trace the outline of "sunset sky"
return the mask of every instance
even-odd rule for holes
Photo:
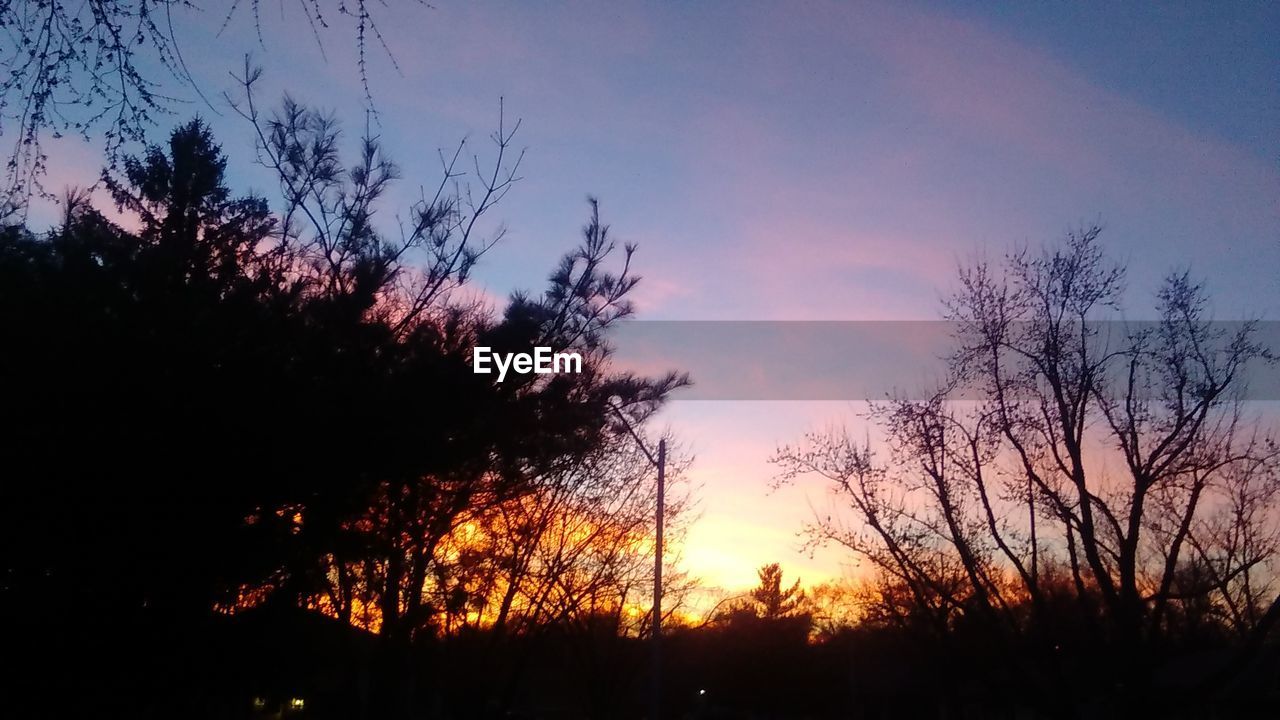
[[[1149,297],[1163,274],[1186,266],[1209,282],[1217,318],[1280,317],[1280,5],[1271,3],[1178,4],[1157,8],[1115,3],[674,3],[658,7],[598,3],[475,5],[458,0],[436,0],[431,9],[401,2],[378,17],[400,71],[376,48],[370,56],[371,85],[380,119],[373,127],[404,171],[385,219],[439,179],[436,151],[468,135],[483,151],[503,97],[509,119],[523,119],[516,143],[528,149],[520,183],[496,213],[511,230],[477,273],[477,281],[495,298],[517,288],[540,289],[559,255],[573,246],[593,194],[619,239],[638,243],[640,318],[671,320],[844,320],[935,319],[958,261],[1056,238],[1079,225],[1101,222],[1106,249],[1130,266],[1130,318],[1149,318]],[[841,552],[801,553],[796,533],[823,496],[815,486],[769,491],[773,449],[829,422],[857,427],[857,406],[846,402],[684,401],[676,401],[661,418],[693,454],[701,517],[682,548],[684,566],[712,586],[735,588],[754,583],[756,566],[775,560],[808,584],[849,572]],[[169,88],[188,100],[171,122],[199,113],[209,120],[230,158],[232,187],[272,194],[271,177],[252,165],[252,136],[221,98],[246,51],[266,68],[260,97],[273,102],[282,93],[336,111],[354,137],[364,125],[363,92],[354,65],[353,36],[338,17],[321,53],[294,3],[264,3],[261,46],[246,7],[215,37],[224,16],[211,8],[182,15],[177,37],[208,105],[188,89]],[[101,162],[98,146],[65,139],[51,146],[51,188],[93,179]]]

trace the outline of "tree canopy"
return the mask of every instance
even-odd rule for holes
[[[135,231],[111,223],[80,194],[68,193],[62,224],[44,235],[12,225],[0,237],[0,320],[7,333],[0,374],[9,392],[0,443],[3,458],[4,610],[30,616],[36,654],[70,652],[89,636],[127,642],[130,634],[183,618],[183,628],[217,608],[229,614],[271,604],[318,610],[405,645],[452,629],[472,613],[501,614],[508,625],[521,629],[577,618],[584,598],[594,597],[591,611],[624,614],[642,565],[650,481],[625,447],[619,412],[638,428],[687,378],[676,373],[650,378],[611,369],[608,329],[633,311],[627,296],[636,283],[627,246],[619,271],[609,270],[616,248],[594,202],[579,244],[552,273],[544,293],[514,295],[500,315],[455,293],[489,239],[479,240],[468,220],[489,206],[461,207],[445,195],[416,208],[416,234],[391,241],[371,221],[379,190],[396,175],[368,140],[355,166],[343,170],[331,145],[327,175],[306,178],[313,191],[305,198],[287,193],[313,158],[290,150],[334,131],[288,117],[315,117],[288,105],[270,132],[286,199],[283,216],[261,197],[237,196],[226,186],[224,157],[202,121],[192,121],[102,178],[119,210],[139,221]],[[469,355],[474,345],[525,351],[536,344],[583,354],[582,373],[510,376],[503,382],[471,371]],[[328,223],[292,224],[289,212],[327,214]]]

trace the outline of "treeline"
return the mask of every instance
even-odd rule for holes
[[[331,629],[299,633],[282,664],[348,657],[366,636],[361,685],[351,693],[364,717],[417,716],[439,702],[444,667],[460,670],[438,644],[484,625],[485,646],[471,653],[467,673],[489,679],[470,707],[500,707],[520,666],[509,643],[548,633],[590,633],[605,621],[612,636],[639,635],[651,592],[653,475],[624,425],[641,429],[685,376],[644,377],[611,369],[608,329],[632,313],[632,247],[616,247],[594,204],[579,243],[551,273],[545,292],[513,295],[499,313],[469,298],[464,285],[477,261],[502,235],[485,218],[517,178],[509,128],[494,134],[492,166],[465,185],[451,165],[434,193],[398,213],[399,228],[387,234],[374,219],[398,170],[372,138],[364,139],[351,166],[340,159],[339,128],[329,116],[288,101],[271,117],[260,116],[249,95],[244,115],[259,134],[258,157],[280,180],[277,201],[233,194],[225,182],[225,158],[200,120],[175,129],[168,143],[103,174],[101,185],[134,228],[113,223],[81,193],[68,191],[60,224],[46,233],[13,224],[0,231],[0,378],[5,396],[0,442],[3,583],[0,596],[13,691],[5,701],[29,716],[238,716],[279,703],[289,684],[233,674],[276,652],[288,628],[329,617]],[[493,376],[472,373],[469,354],[475,344],[515,353],[541,345],[582,354],[581,374]],[[675,458],[668,523],[678,539],[684,505]],[[673,568],[672,606],[682,585]]]

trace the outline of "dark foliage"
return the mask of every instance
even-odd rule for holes
[[[42,703],[57,696],[56,714],[184,714],[214,709],[204,675],[234,660],[239,650],[220,643],[216,608],[309,606],[328,583],[336,557],[374,565],[382,618],[376,663],[391,663],[377,678],[369,706],[388,716],[410,708],[407,660],[430,636],[432,608],[420,605],[431,551],[465,511],[530,492],[538,479],[591,453],[615,433],[615,404],[640,424],[684,378],[676,375],[654,380],[607,371],[606,328],[631,310],[624,297],[633,282],[603,272],[612,245],[595,217],[582,245],[557,272],[545,297],[513,300],[503,317],[442,300],[403,324],[396,293],[407,267],[389,255],[371,227],[348,222],[340,265],[317,263],[316,247],[282,230],[263,199],[234,197],[223,182],[224,159],[203,125],[196,120],[104,180],[119,207],[140,219],[137,232],[116,227],[75,193],[68,197],[64,223],[45,236],[11,226],[0,235],[0,321],[5,337],[0,376],[6,395],[0,436],[3,587],[0,594],[10,653],[21,658],[23,697]],[[583,352],[588,370],[578,375],[512,377],[503,383],[471,371],[469,351],[474,344],[524,351],[537,344]]]

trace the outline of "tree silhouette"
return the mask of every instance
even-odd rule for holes
[[[41,140],[73,133],[87,138],[101,127],[107,155],[115,163],[128,143],[142,142],[160,117],[171,115],[175,99],[163,85],[166,79],[181,87],[201,92],[189,71],[174,29],[200,10],[188,0],[88,0],[84,2],[20,0],[0,3],[0,23],[8,42],[4,48],[9,74],[0,85],[0,101],[5,109],[2,117],[13,125],[0,218],[19,210],[34,192],[44,192],[39,182],[47,167]],[[337,21],[351,24],[357,51],[357,69],[368,101],[372,99],[369,83],[368,54],[374,42],[396,63],[379,30],[378,19],[387,4],[364,1],[301,0],[299,9],[318,45]],[[226,9],[223,29],[237,13],[250,12],[264,48],[263,23],[258,0],[233,0]]]
[[[751,597],[759,607],[759,614],[763,619],[772,620],[792,616],[804,610],[806,598],[798,580],[789,588],[784,590],[782,579],[783,573],[780,564],[773,563],[762,566],[758,571],[759,585],[751,591]]]
[[[577,468],[590,480],[634,491],[645,484],[602,463],[618,445],[614,403],[641,425],[686,378],[676,373],[654,379],[610,370],[609,327],[631,313],[630,247],[620,273],[606,269],[615,247],[594,208],[580,248],[566,256],[542,297],[515,297],[501,317],[451,297],[475,259],[470,223],[446,199],[420,206],[420,235],[392,244],[371,223],[379,187],[393,178],[371,141],[352,170],[332,169],[317,205],[333,222],[303,233],[259,198],[233,196],[224,181],[225,160],[199,120],[175,129],[168,145],[122,161],[123,172],[103,176],[119,209],[138,218],[137,232],[122,230],[72,193],[63,225],[43,238],[15,226],[0,234],[0,314],[13,344],[0,362],[0,379],[13,389],[0,438],[5,467],[2,608],[31,620],[16,642],[39,688],[69,688],[88,705],[108,689],[120,712],[151,713],[131,703],[184,702],[182,689],[194,681],[165,656],[207,663],[198,634],[217,608],[232,615],[271,605],[313,609],[378,630],[382,668],[369,706],[385,717],[411,713],[421,686],[412,657],[479,596],[466,582],[468,559],[450,548],[461,526],[540,499]],[[540,624],[561,621],[586,598],[626,579],[639,565],[623,557],[644,529],[598,506],[612,496],[590,493],[586,484],[566,520],[591,512],[601,533],[615,538],[561,559],[551,572],[578,585],[545,585],[546,613],[528,615]],[[469,352],[477,344],[513,352],[541,344],[584,354],[584,373],[497,379],[471,372]],[[143,666],[117,673],[106,659],[107,649],[140,642],[155,650]],[[67,656],[98,668],[52,671]]]
[[[1134,713],[1163,695],[1152,688],[1170,646],[1187,648],[1186,623],[1219,625],[1256,639],[1270,630],[1269,615],[1280,601],[1263,566],[1277,555],[1278,451],[1274,438],[1247,418],[1239,393],[1247,363],[1270,359],[1251,322],[1222,325],[1209,322],[1205,292],[1185,274],[1170,275],[1157,299],[1158,322],[1125,325],[1099,323],[1118,307],[1124,268],[1107,263],[1098,245],[1095,227],[1040,255],[1021,252],[1007,256],[1003,269],[980,263],[960,273],[960,291],[947,305],[947,316],[957,327],[957,347],[945,385],[924,401],[896,397],[875,405],[869,417],[885,431],[886,464],[870,446],[838,433],[814,434],[804,446],[782,448],[776,456],[784,482],[809,473],[822,477],[856,520],[822,516],[810,528],[814,540],[840,543],[868,561],[880,574],[880,617],[947,638],[961,632],[979,635],[1003,650],[1005,666],[1034,697],[1081,705],[1105,703]],[[952,390],[975,387],[979,403],[949,403]],[[1202,699],[1200,685],[1184,701]],[[1091,688],[1063,696],[1063,687]]]
[[[812,615],[814,636],[819,642],[830,641],[851,630],[865,620],[863,598],[859,596],[864,586],[847,579],[821,583],[811,587],[806,594],[807,604]]]

